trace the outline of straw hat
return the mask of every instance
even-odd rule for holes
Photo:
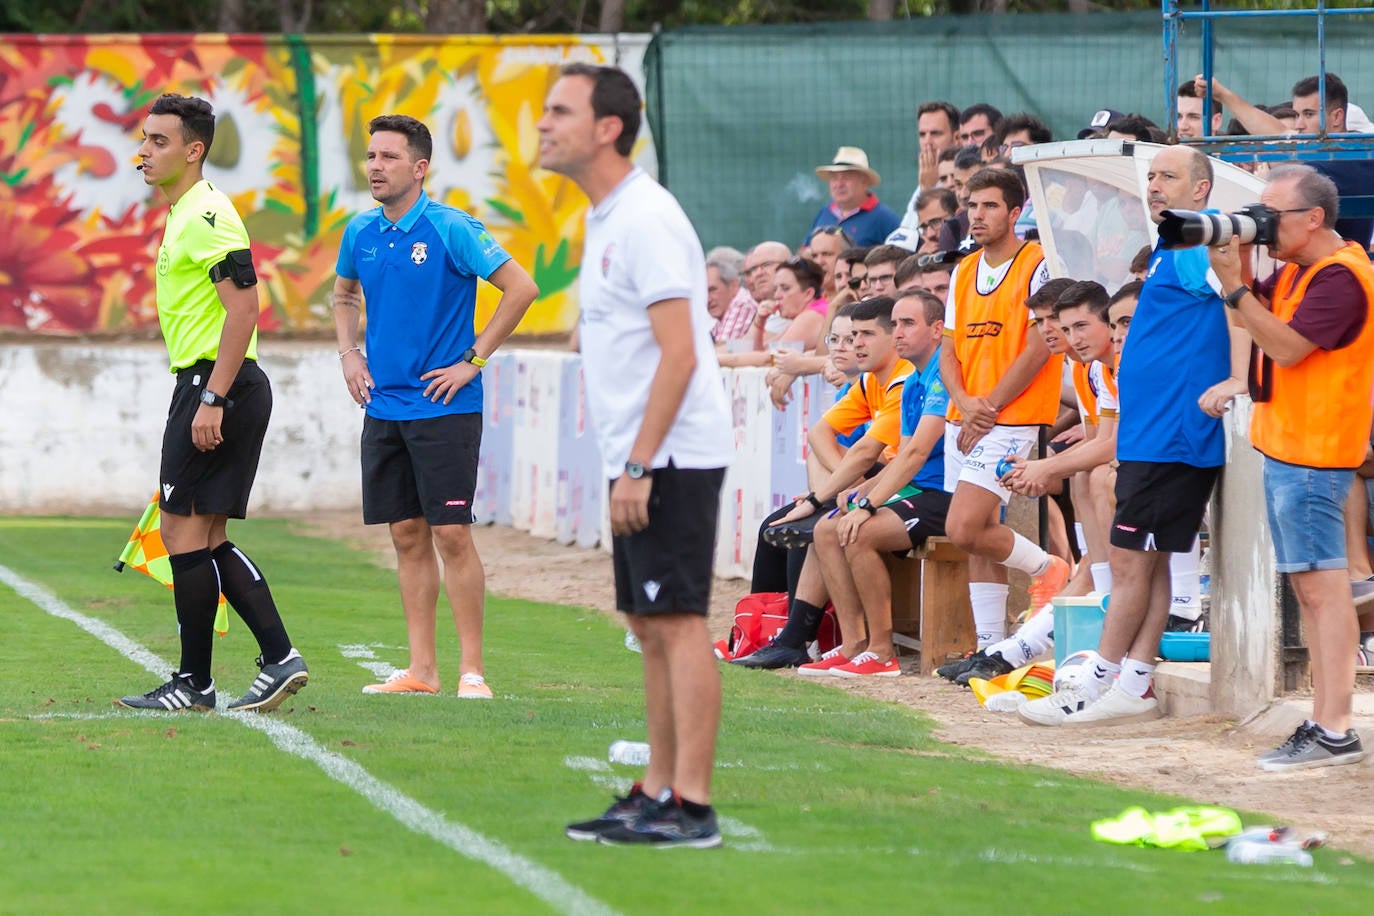
[[[828,174],[849,171],[855,171],[863,173],[866,178],[868,187],[876,187],[880,182],[880,175],[871,168],[865,151],[857,147],[841,146],[837,152],[831,164],[815,168],[816,175],[823,180],[828,180]]]

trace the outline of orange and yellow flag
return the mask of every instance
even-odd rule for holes
[[[116,571],[121,571],[127,566],[134,568],[169,588],[173,588],[173,580],[169,557],[160,533],[161,518],[158,496],[156,492],[142,515],[114,566]],[[227,635],[228,630],[226,598],[220,594],[214,627],[219,636]]]

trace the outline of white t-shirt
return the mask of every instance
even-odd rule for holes
[[[1093,361],[1089,366],[1089,384],[1096,396],[1099,416],[1105,411],[1115,415],[1119,413],[1119,400],[1117,394],[1113,391],[1114,386],[1109,384],[1104,377],[1106,369],[1101,361]]]
[[[580,343],[588,400],[607,478],[620,477],[642,423],[652,378],[663,356],[652,332],[647,308],[666,299],[684,298],[689,300],[696,365],[677,416],[652,462],[654,468],[666,466],[670,459],[677,467],[703,469],[729,466],[733,444],[731,416],[710,334],[712,321],[707,310],[705,258],[698,236],[674,196],[637,167],[597,206],[588,210],[580,282]]]

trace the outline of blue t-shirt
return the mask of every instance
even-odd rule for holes
[[[901,398],[901,435],[904,439],[913,435],[922,417],[927,416],[945,417],[949,401],[948,393],[942,382],[940,374],[940,350],[938,347],[925,367],[907,378]],[[910,482],[923,490],[944,490],[944,437],[940,436],[925,461]]]
[[[1203,391],[1230,376],[1230,345],[1224,305],[1208,281],[1209,264],[1205,246],[1168,251],[1156,245],[1121,357],[1117,376],[1120,407],[1117,431],[1118,460],[1182,463],[1202,468],[1223,466],[1225,459],[1224,431],[1221,420],[1206,415],[1197,404]]]
[[[475,340],[474,321],[477,276],[486,279],[510,257],[479,221],[461,210],[434,202],[423,193],[409,211],[395,224],[386,219],[380,206],[354,217],[346,227],[336,266],[338,276],[362,282],[366,312],[365,347],[369,373],[375,384],[367,414],[381,420],[408,420],[483,411],[481,373],[456,393],[449,404],[427,400],[422,394],[429,383],[420,379],[424,373],[455,364]]]

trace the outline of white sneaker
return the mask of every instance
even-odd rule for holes
[[[1157,719],[1161,714],[1157,699],[1151,686],[1145,697],[1136,697],[1122,691],[1114,682],[1109,690],[1077,712],[1069,714],[1062,724],[1070,726],[1103,727]]]
[[[1054,692],[1044,697],[1028,701],[1017,709],[1018,716],[1028,724],[1053,727],[1064,724],[1069,716],[1082,710],[1092,702],[1089,693],[1079,684],[1072,680],[1064,680]]]

